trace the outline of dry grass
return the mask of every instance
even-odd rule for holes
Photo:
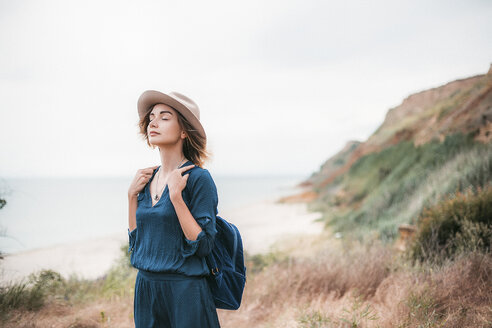
[[[492,327],[492,254],[470,253],[458,257],[455,261],[447,263],[442,267],[436,268],[432,267],[420,273],[413,274],[414,288],[409,288],[406,301],[402,309],[399,322],[403,323],[409,326],[425,323],[430,327],[441,325],[445,327]]]
[[[335,239],[321,238],[310,246],[315,252],[307,256],[272,256],[273,262],[255,274],[249,274],[240,310],[234,311],[218,310],[221,326],[225,328],[260,327],[442,327],[492,327],[492,254],[468,253],[440,266],[424,263],[412,265],[393,249],[382,245],[377,241],[363,245],[356,242],[345,242]],[[9,320],[1,327],[79,327],[133,327],[133,296],[128,293],[123,296],[101,297],[95,301],[69,303],[62,300],[51,300],[38,311],[17,310],[12,312]]]
[[[42,327],[59,328],[81,328],[112,327],[125,328],[134,327],[133,318],[133,297],[116,298],[112,300],[107,299],[103,299],[90,303],[90,302],[71,305],[59,302],[51,302],[38,311],[29,312],[20,310],[12,311],[10,320],[1,327],[10,328],[38,328]]]
[[[376,243],[370,245],[355,245],[329,248],[317,253],[316,258],[291,258],[272,265],[248,280],[241,308],[237,311],[219,311],[222,327],[432,327],[490,327],[492,323],[492,258],[489,254],[485,255],[472,253],[442,267],[438,267],[428,264],[410,267],[395,251]]]

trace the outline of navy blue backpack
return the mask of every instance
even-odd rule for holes
[[[210,270],[210,274],[207,278],[214,300],[215,306],[220,309],[237,310],[240,306],[241,301],[246,280],[246,268],[244,264],[243,249],[241,236],[236,226],[217,215],[216,218],[216,227],[215,244],[211,252],[205,258],[207,264]]]

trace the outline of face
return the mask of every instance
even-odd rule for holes
[[[164,104],[156,104],[149,115],[150,122],[147,127],[147,133],[150,145],[159,146],[174,145],[186,137],[178,122],[178,113],[172,108]]]

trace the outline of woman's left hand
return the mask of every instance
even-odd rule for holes
[[[189,174],[182,175],[182,173],[196,166],[194,165],[189,165],[181,168],[176,169],[171,172],[167,180],[167,184],[171,201],[173,198],[181,196],[182,191],[186,186],[187,181]]]

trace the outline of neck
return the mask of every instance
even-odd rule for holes
[[[182,151],[181,146],[178,151],[176,148],[160,148],[161,168],[161,173],[165,176],[172,171],[182,164],[187,161]]]

